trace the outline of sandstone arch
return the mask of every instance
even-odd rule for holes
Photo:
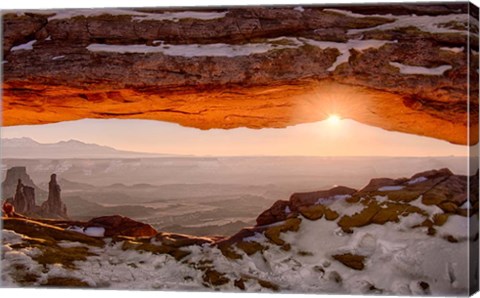
[[[3,126],[39,124],[87,118],[153,119],[172,122],[201,129],[247,127],[253,128],[280,127],[322,120],[332,113],[385,129],[433,137],[457,144],[467,144],[470,127],[470,144],[478,143],[478,102],[478,15],[465,4],[439,5],[390,5],[382,7],[254,7],[190,11],[132,10],[128,11],[108,10],[95,13],[78,11],[8,12],[3,15],[4,34],[3,55]],[[412,14],[429,21],[437,27],[411,26],[406,20]],[[370,15],[375,9],[380,15]]]

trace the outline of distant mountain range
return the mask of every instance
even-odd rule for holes
[[[137,152],[118,150],[111,147],[94,144],[86,143],[76,140],[61,141],[56,143],[40,143],[28,137],[24,137],[20,138],[1,138],[1,158],[8,158],[35,159],[54,159],[77,158],[128,158],[151,157],[160,157],[175,156],[170,154],[161,154]]]

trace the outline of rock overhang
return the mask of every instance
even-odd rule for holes
[[[185,126],[203,129],[247,127],[251,128],[282,127],[326,119],[331,114],[390,130],[438,138],[457,144],[477,144],[479,135],[472,134],[469,141],[467,133],[478,130],[478,68],[478,15],[468,15],[468,3],[463,4],[376,6],[378,13],[372,13],[372,6],[237,7],[202,10],[122,10],[114,9],[81,11],[73,10],[16,13],[8,12],[3,15],[4,34],[3,55],[3,125],[39,124],[88,118],[148,119],[175,122]]]

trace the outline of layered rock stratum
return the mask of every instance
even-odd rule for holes
[[[457,144],[476,144],[478,140],[478,103],[478,10],[466,3],[451,4],[350,6],[214,7],[202,9],[116,9],[37,11],[6,11],[3,15],[3,125],[39,124],[87,118],[155,119],[203,129],[247,127],[251,128],[280,127],[322,120],[333,114],[385,129],[433,137]],[[467,137],[469,125],[471,129],[470,142]]]
[[[84,222],[28,218],[4,209],[2,239],[2,282],[8,286],[82,287],[128,289],[206,290],[211,289],[226,291],[320,293],[414,295],[467,295],[470,286],[469,247],[478,241],[478,191],[468,192],[468,177],[454,174],[446,168],[419,173],[409,178],[373,179],[361,191],[339,186],[329,190],[293,194],[289,200],[277,202],[268,210],[260,215],[256,226],[244,229],[229,237],[198,237],[157,231],[150,226],[121,216],[107,216]],[[478,182],[478,173],[470,178]]]

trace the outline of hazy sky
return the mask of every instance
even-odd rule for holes
[[[2,138],[29,137],[41,143],[51,143],[63,140],[76,139],[84,142],[110,146],[119,149],[132,151],[202,155],[303,155],[326,156],[429,156],[466,155],[467,146],[454,145],[447,142],[430,138],[389,131],[369,126],[350,120],[325,121],[298,125],[282,129],[265,129],[257,130],[242,128],[227,130],[214,129],[205,131],[165,122],[145,120],[119,120],[115,119],[101,120],[86,119],[82,120],[43,125],[2,127]]]

